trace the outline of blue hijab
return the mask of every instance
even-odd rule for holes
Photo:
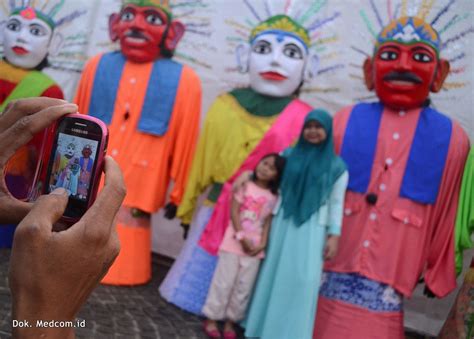
[[[321,143],[316,145],[308,142],[303,138],[303,132],[301,132],[299,139],[295,147],[286,151],[285,152],[287,160],[284,172],[281,186],[282,196],[282,205],[285,218],[293,218],[296,225],[300,225],[307,221],[328,199],[334,184],[337,180],[346,170],[346,165],[342,159],[334,153],[334,149],[332,125],[332,118],[327,112],[321,109],[315,109],[308,114],[305,119],[304,126],[310,121],[317,121],[322,125],[327,134],[327,138]]]

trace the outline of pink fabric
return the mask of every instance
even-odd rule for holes
[[[321,296],[318,302],[316,320],[313,335],[313,339],[392,339],[404,339],[403,316],[403,312],[373,312],[344,302],[328,299]]]
[[[371,279],[388,284],[406,296],[410,296],[422,273],[430,289],[439,297],[443,297],[455,288],[454,233],[454,225],[463,166],[468,152],[468,140],[465,132],[454,122],[449,150],[437,201],[434,205],[424,205],[399,197],[399,191],[420,111],[420,109],[400,113],[385,109],[382,117],[368,191],[377,194],[378,198],[376,205],[368,205],[364,195],[350,191],[346,192],[343,226],[337,257],[326,263],[325,270],[340,272],[356,272]],[[352,109],[345,109],[336,115],[334,122],[334,133],[336,151],[340,151],[345,128]]]
[[[272,194],[270,190],[261,188],[252,182],[248,182],[240,191],[234,194],[235,199],[241,204],[239,212],[240,219],[240,223],[243,229],[242,231],[245,237],[251,241],[254,246],[260,245],[261,241],[263,226],[264,221],[271,213],[276,203],[276,196]],[[240,242],[235,237],[236,232],[231,221],[225,232],[220,248],[222,250],[242,256],[249,256],[243,250]],[[264,251],[262,251],[255,257],[260,258],[264,258]]]
[[[253,170],[262,157],[269,153],[280,152],[289,146],[299,135],[303,125],[305,117],[312,107],[296,98],[287,106],[257,146],[240,167],[224,185],[210,220],[203,233],[198,244],[209,253],[216,256],[230,218],[230,200],[233,181],[244,171],[249,170]]]

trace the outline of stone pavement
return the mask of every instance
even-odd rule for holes
[[[153,270],[153,279],[149,284],[136,287],[118,287],[101,285],[93,293],[86,304],[79,313],[79,318],[85,320],[86,328],[76,328],[76,337],[80,339],[106,339],[110,338],[129,339],[135,338],[174,339],[208,338],[201,330],[202,319],[185,312],[163,300],[158,294],[158,285],[163,280],[168,268],[165,264],[158,264],[154,259]],[[6,249],[0,249],[0,339],[9,338],[11,334],[11,316],[10,312],[11,300],[8,285],[7,273],[10,251]]]
[[[202,319],[181,310],[165,301],[160,297],[157,289],[159,284],[164,279],[170,263],[165,263],[161,260],[154,260],[152,281],[146,285],[135,287],[118,287],[101,285],[93,293],[86,304],[79,313],[79,318],[85,320],[85,328],[76,328],[76,337],[80,339],[106,339],[110,338],[125,339],[132,339],[137,338],[142,339],[191,339],[208,338],[201,330]],[[6,249],[0,249],[0,339],[11,337],[11,299],[8,284],[7,274],[10,251]],[[407,335],[407,339],[420,339],[425,337],[414,335]],[[239,337],[243,338],[242,332]]]

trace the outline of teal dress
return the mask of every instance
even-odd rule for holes
[[[257,282],[246,319],[243,323],[246,337],[265,339],[312,339],[313,328],[323,264],[323,251],[327,234],[340,235],[344,198],[348,179],[348,175],[346,170],[334,184],[327,202],[320,207],[304,224],[296,226],[293,219],[284,217],[284,211],[282,206],[277,206],[271,227],[267,252]]]

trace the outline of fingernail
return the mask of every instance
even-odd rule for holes
[[[57,188],[51,192],[49,193],[52,195],[67,195],[67,193],[66,189],[65,189],[61,187],[59,188]]]

